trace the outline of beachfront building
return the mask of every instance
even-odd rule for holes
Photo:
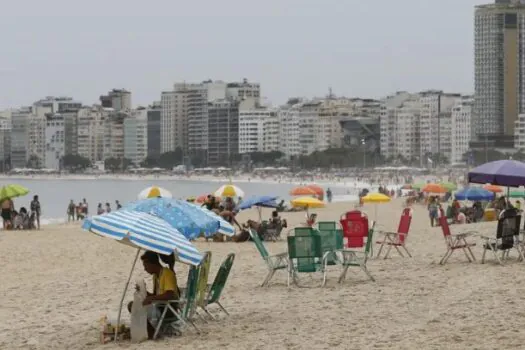
[[[10,169],[11,143],[11,112],[7,113],[0,113],[0,172],[5,172]]]
[[[79,155],[88,159],[94,164],[103,160],[104,152],[105,120],[111,110],[106,109],[100,106],[95,105],[91,107],[84,107],[78,111],[77,122],[77,145]]]
[[[118,159],[124,159],[124,120],[130,115],[124,112],[110,111],[105,119],[104,126],[103,159],[113,158]]]
[[[460,102],[452,109],[451,118],[451,151],[450,162],[453,164],[464,163],[463,155],[469,150],[469,143],[472,139],[472,132],[473,126],[471,122],[472,118],[473,106],[474,100],[473,96],[463,96]]]
[[[110,108],[116,111],[129,111],[132,107],[131,92],[124,89],[113,89],[106,95],[101,95],[99,99],[102,107],[106,108]]]
[[[38,113],[39,114],[31,114],[29,121],[29,126],[28,141],[29,139],[28,150],[29,154],[28,161],[29,162],[28,166],[32,168],[42,168],[45,163],[45,137],[46,119],[46,115]]]
[[[45,152],[44,161],[45,159],[44,167],[47,169],[51,169],[59,171],[62,167],[62,159],[65,155],[65,123],[64,116],[59,113],[50,113],[45,116]]]
[[[280,144],[279,118],[278,113],[275,109],[255,108],[256,109],[242,110],[239,114],[239,141],[238,145],[240,154],[259,152],[266,152],[279,150]]]
[[[260,84],[256,83],[250,82],[246,78],[241,82],[232,82],[227,84],[226,89],[226,99],[238,101],[240,110],[247,110],[261,107],[260,106]]]
[[[209,166],[229,166],[233,156],[239,154],[239,101],[233,100],[226,100],[225,99],[212,101],[208,106],[208,139],[207,162]]]
[[[300,131],[299,126],[299,100],[294,99],[289,101],[286,105],[280,107],[277,113],[279,121],[280,129],[279,137],[280,143],[279,150],[288,158],[294,157],[300,155],[301,151],[299,140]]]
[[[147,113],[147,150],[148,156],[155,157],[159,157],[161,153],[161,115],[162,109],[160,101],[159,102],[155,102],[148,108]]]
[[[26,168],[29,155],[28,149],[29,141],[29,122],[32,111],[32,107],[22,107],[11,112],[11,149],[10,160],[12,168]]]
[[[124,118],[123,123],[124,141],[123,139],[124,154],[124,158],[129,159],[135,166],[140,166],[140,163],[144,161],[148,154],[148,110],[145,108],[139,108],[135,110],[131,110],[128,117]]]
[[[208,128],[208,110],[207,88],[204,84],[184,83],[175,83],[172,91],[161,92],[161,153],[173,151],[178,148],[182,148],[185,153],[190,151],[203,150],[207,150]]]
[[[497,136],[512,139],[518,115],[525,113],[525,40],[525,2],[521,0],[497,0],[491,4],[476,6],[475,13],[474,44],[475,68],[475,97],[473,111],[473,123],[477,139],[481,140],[487,136]]]

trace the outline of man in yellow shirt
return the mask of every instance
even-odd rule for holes
[[[141,257],[143,265],[145,271],[153,276],[153,293],[148,293],[142,304],[145,306],[150,305],[147,310],[148,314],[148,335],[150,339],[153,337],[156,323],[161,314],[161,310],[151,304],[156,301],[162,301],[175,300],[179,299],[179,291],[176,276],[172,269],[162,266],[159,261],[159,256],[156,252],[146,251]],[[169,318],[173,317],[172,312],[168,309],[165,317]],[[128,310],[131,312],[133,302],[128,303]],[[172,307],[178,308],[177,304]]]

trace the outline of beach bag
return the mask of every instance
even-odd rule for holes
[[[133,343],[138,343],[148,339],[147,324],[147,306],[143,306],[142,304],[147,295],[146,287],[143,279],[142,282],[138,283],[139,288],[135,291],[134,296],[131,312],[131,323],[130,327],[131,339]]]

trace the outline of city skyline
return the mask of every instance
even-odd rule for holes
[[[74,13],[59,0],[22,8],[25,15],[16,15],[22,11],[21,5],[13,4],[2,14],[0,28],[5,33],[10,33],[4,43],[4,54],[0,56],[0,109],[30,104],[43,96],[73,96],[82,101],[95,101],[98,93],[109,86],[124,87],[134,92],[134,106],[147,105],[159,98],[160,92],[169,89],[174,81],[202,81],[210,78],[236,82],[246,77],[263,85],[262,95],[276,105],[283,104],[289,96],[309,97],[325,95],[330,87],[336,95],[381,98],[397,90],[418,91],[432,88],[465,94],[473,93],[473,36],[474,6],[491,1],[465,0],[459,3],[450,0],[410,2],[406,1],[390,2],[323,1],[291,0],[285,5],[270,1],[257,8],[257,14],[248,6],[238,1],[194,5],[160,2],[164,13],[178,13],[174,22],[162,16],[153,17],[158,7],[130,1],[123,8],[117,1],[101,6],[99,1],[75,7]],[[179,35],[185,28],[192,28],[191,35]],[[105,13],[95,16],[102,7]],[[113,16],[118,7],[120,16]]]

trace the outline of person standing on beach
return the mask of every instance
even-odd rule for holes
[[[102,203],[98,203],[97,210],[97,215],[101,215],[104,214],[104,209],[102,207]]]
[[[30,203],[31,215],[32,217],[34,213],[34,217],[36,221],[36,225],[37,229],[40,229],[40,225],[41,207],[38,195],[35,195],[32,202]]]
[[[116,210],[118,210],[122,208],[122,206],[119,201],[120,200],[116,200],[115,202],[116,206]]]
[[[76,206],[73,200],[74,199],[71,199],[67,209],[68,222],[75,221],[75,216]]]
[[[433,227],[435,222],[437,222],[438,214],[438,205],[437,201],[435,197],[430,197],[427,209],[428,209],[431,227]]]
[[[83,197],[82,208],[82,212],[84,217],[87,218],[88,216],[88,204],[85,197],[84,199]]]
[[[108,201],[106,204],[106,213],[110,213],[111,211],[111,207]]]
[[[3,221],[3,229],[5,230],[10,228],[12,224],[12,213],[14,209],[14,206],[12,201],[10,198],[6,198],[2,201],[1,206],[1,214]]]
[[[330,188],[329,187],[326,191],[327,202],[328,201],[330,204],[332,201],[332,192]]]

